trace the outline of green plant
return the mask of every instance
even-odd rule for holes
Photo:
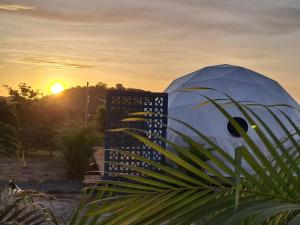
[[[16,115],[15,112],[12,107],[8,105],[5,101],[0,101],[0,153],[2,156],[6,156],[10,157],[17,158],[20,156],[21,150],[21,144],[19,136],[19,131],[18,120]]]
[[[34,112],[35,110],[34,106],[39,96],[41,96],[38,90],[34,90],[29,86],[24,83],[20,83],[17,90],[7,85],[3,85],[7,90],[10,97],[10,108],[13,108],[14,112],[18,116],[18,121],[20,137],[25,151],[30,147],[30,143],[34,140],[34,136],[30,133],[34,125],[32,118],[35,118],[36,116]]]
[[[47,224],[51,225],[58,224],[51,210],[44,207],[39,201],[41,200],[48,201],[52,200],[50,196],[40,193],[32,191],[23,191],[21,190],[15,191],[11,189],[8,188],[0,190],[0,224],[7,225],[32,225]]]
[[[75,179],[82,180],[85,171],[87,171],[89,167],[89,163],[93,153],[93,147],[98,146],[102,143],[102,137],[100,133],[96,132],[94,128],[92,127],[77,126],[73,126],[73,127],[65,129],[61,131],[61,147],[64,158],[66,165],[70,178]]]
[[[207,144],[202,146],[183,133],[177,132],[187,144],[186,146],[194,146],[191,152],[188,147],[183,147],[165,140],[173,148],[174,152],[169,151],[153,143],[132,129],[118,129],[140,140],[165,156],[173,164],[167,165],[159,164],[136,154],[122,150],[114,150],[123,152],[151,165],[160,170],[158,171],[128,165],[129,169],[142,173],[142,177],[125,174],[117,174],[122,180],[116,181],[110,181],[104,180],[99,182],[99,186],[92,189],[99,194],[93,201],[80,207],[81,215],[73,220],[70,224],[120,224],[190,224],[213,225],[286,225],[295,225],[300,224],[300,171],[299,167],[300,151],[300,146],[295,136],[300,134],[299,128],[279,107],[258,105],[253,103],[243,104],[234,100],[229,96],[225,97],[236,107],[251,125],[255,125],[255,132],[268,151],[268,155],[263,155],[258,146],[226,110],[226,106],[219,104],[219,100],[214,100],[204,96],[209,104],[213,105],[231,122],[246,144],[236,149],[235,157],[231,156],[202,133],[190,125],[173,118],[168,118],[175,120],[190,129]],[[263,107],[278,124],[286,135],[285,140],[279,140],[268,126],[251,107]],[[296,133],[290,133],[282,122],[275,110],[283,116],[294,129]],[[248,163],[255,173],[251,174],[240,165],[242,160]],[[223,159],[212,153],[211,149]],[[206,160],[197,156],[204,155]],[[228,175],[224,177],[224,172]]]

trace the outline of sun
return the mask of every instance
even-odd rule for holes
[[[64,87],[61,83],[56,83],[54,84],[50,87],[50,89],[52,94],[58,94],[62,92],[62,90],[63,92],[65,88]]]

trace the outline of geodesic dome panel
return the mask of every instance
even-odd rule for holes
[[[232,132],[228,119],[211,104],[206,104],[200,107],[194,107],[208,100],[201,95],[205,95],[212,99],[223,99],[227,98],[223,93],[227,94],[236,100],[247,105],[251,102],[264,105],[288,105],[294,107],[279,106],[271,110],[279,117],[290,132],[294,131],[292,126],[277,109],[279,109],[286,113],[296,124],[300,124],[299,105],[277,82],[258,73],[242,67],[230,65],[217,65],[203,68],[192,73],[174,80],[165,91],[168,93],[168,115],[183,121],[191,125],[206,135],[218,145],[224,149],[233,157],[235,148],[244,144],[243,140]],[[254,126],[249,124],[240,111],[232,104],[226,104],[225,108],[231,115],[239,120],[247,130],[247,132],[260,148],[262,152],[266,152],[264,146],[256,135]],[[285,134],[276,121],[264,107],[253,106],[252,110],[260,116],[263,120],[272,130],[279,139],[285,138]],[[168,126],[185,134],[197,140],[197,135],[183,125],[173,120],[168,119]],[[181,138],[169,129],[167,133],[168,140],[179,144],[183,144]],[[187,89],[196,88],[212,88],[218,90],[199,90],[187,91]],[[220,104],[228,103],[228,100],[221,100]],[[242,122],[243,120],[247,123]]]

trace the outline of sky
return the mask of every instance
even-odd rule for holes
[[[300,52],[300,0],[294,0],[181,0],[39,0],[7,1],[0,0],[0,85],[5,84],[15,87],[22,81],[48,95],[51,84],[60,80],[67,87],[85,85],[86,80],[93,84],[104,82],[112,86],[120,82],[128,87],[140,88],[153,91],[163,91],[174,79],[209,65],[230,64],[242,66],[256,71],[276,80],[299,102],[300,98],[300,70],[299,66]],[[7,95],[6,90],[0,86],[0,95]]]

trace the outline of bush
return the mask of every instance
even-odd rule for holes
[[[102,134],[96,132],[94,128],[92,127],[73,126],[72,128],[68,128],[61,131],[60,138],[60,143],[66,166],[68,172],[69,178],[79,180],[83,179],[84,172],[88,170],[90,160],[92,156],[93,152],[93,147],[98,146],[102,144]]]

